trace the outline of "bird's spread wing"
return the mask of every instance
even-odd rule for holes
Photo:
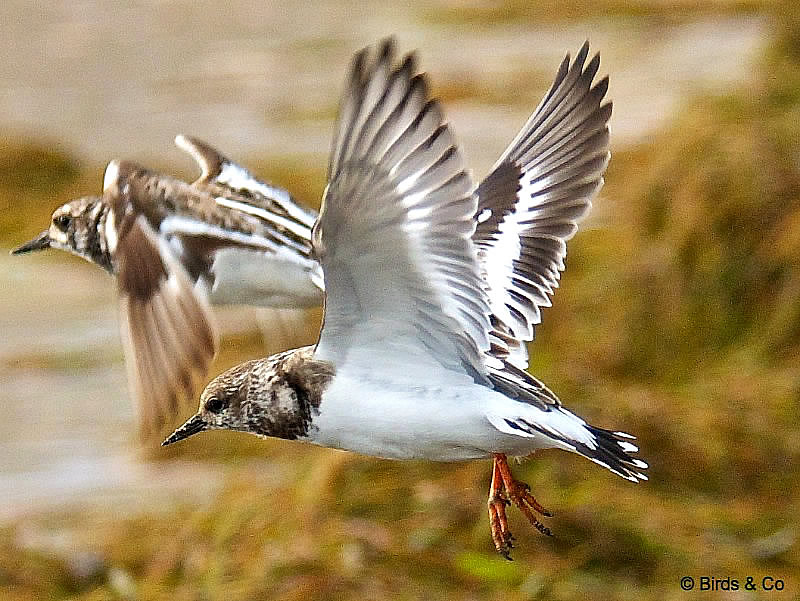
[[[160,429],[166,420],[178,411],[180,401],[194,399],[197,380],[205,376],[217,349],[217,338],[213,319],[203,294],[197,294],[188,273],[177,259],[168,241],[157,235],[149,217],[130,196],[131,190],[126,181],[126,164],[112,162],[107,170],[104,185],[104,196],[111,204],[107,234],[110,249],[116,259],[117,278],[123,335],[130,383],[139,406],[142,426],[145,433]]]
[[[485,352],[488,348],[489,310],[472,240],[477,203],[472,182],[437,102],[430,99],[424,76],[415,74],[414,56],[406,56],[400,66],[394,66],[394,44],[390,39],[382,44],[373,58],[366,49],[355,56],[342,103],[329,166],[329,181],[312,238],[315,252],[322,262],[326,288],[325,322],[316,353],[335,362],[351,352],[410,347],[435,358],[444,367],[464,371],[485,381]]]
[[[249,231],[254,234],[252,240],[275,254],[275,265],[280,269],[292,271],[298,268],[308,273],[317,289],[323,288],[321,270],[309,257],[311,248],[311,229],[317,216],[315,212],[304,208],[295,202],[287,190],[264,182],[255,177],[245,168],[231,160],[209,144],[196,138],[179,134],[175,139],[176,145],[190,154],[200,166],[201,175],[191,186],[197,193],[209,197],[220,208],[223,215],[240,215],[243,221],[255,224]],[[233,262],[241,263],[239,253],[220,252],[220,265],[215,265],[211,270],[219,275]],[[311,300],[318,302],[315,293],[311,298],[307,295],[297,300],[306,307]],[[193,222],[187,229],[191,232],[202,231],[202,225]],[[227,235],[225,231],[211,233],[213,240]],[[263,294],[264,302],[268,304],[271,298],[269,294]],[[233,270],[226,274],[238,277]],[[185,242],[191,244],[196,243],[196,239]],[[268,272],[264,277],[271,277]]]
[[[310,243],[310,232],[317,215],[297,204],[287,190],[270,184],[256,178],[244,167],[234,162],[206,142],[187,135],[178,135],[175,139],[175,144],[194,158],[201,170],[201,175],[192,185],[200,189],[208,187],[216,188],[218,199],[223,205],[231,207],[231,201],[235,201],[232,208],[238,208],[264,218],[266,211],[268,221],[276,222],[293,231],[298,237],[303,237],[306,243]]]
[[[535,326],[541,322],[541,308],[551,306],[550,298],[558,284],[566,253],[566,243],[576,232],[578,223],[591,208],[591,200],[603,185],[603,176],[610,157],[608,123],[611,113],[611,103],[601,104],[608,88],[608,77],[593,83],[599,64],[598,54],[587,63],[588,42],[581,49],[570,66],[569,54],[562,63],[552,86],[526,124],[478,188],[479,203],[474,240],[486,282],[493,319],[493,354],[522,369],[527,368],[528,358],[524,342],[532,340]]]

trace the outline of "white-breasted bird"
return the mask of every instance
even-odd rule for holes
[[[204,378],[218,346],[217,329],[209,304],[241,304],[272,307],[307,307],[322,302],[322,278],[320,268],[310,257],[310,231],[317,214],[297,204],[287,191],[262,181],[210,145],[193,137],[178,135],[175,143],[197,161],[202,175],[191,184],[126,161],[112,161],[105,172],[103,196],[87,196],[67,203],[54,211],[49,229],[12,252],[16,255],[53,247],[71,252],[98,265],[116,277],[122,316],[121,322],[130,387],[139,407],[140,428],[144,433],[157,431],[183,409],[180,402],[194,398],[195,382]],[[608,154],[607,122],[612,105],[599,106],[607,87],[607,77],[591,87],[598,65],[597,57],[585,65],[589,46],[583,46],[571,68],[565,58],[544,101],[475,191],[478,198],[474,238],[483,275],[491,285],[487,291],[493,314],[491,340],[497,352],[507,352],[506,378],[518,379],[515,367],[524,370],[528,365],[526,343],[531,340],[564,266],[567,242],[600,186]],[[594,136],[577,147],[581,155],[556,163],[538,148],[558,149],[557,141],[547,140],[570,133],[554,116],[580,100],[583,113],[578,119],[582,136]],[[544,176],[564,179],[557,191],[571,208],[550,225],[541,219],[528,222],[544,198],[537,187],[545,182]],[[170,286],[143,290],[138,279],[119,275],[132,272],[131,265],[137,273],[169,276]],[[582,161],[594,161],[589,179],[574,182],[569,175]],[[139,253],[142,230],[147,232],[148,247],[158,252]],[[113,208],[117,219],[106,218]]]
[[[128,161],[111,161],[105,172],[102,196],[87,196],[68,202],[54,211],[49,228],[11,253],[19,254],[51,248],[66,250],[102,267],[116,279],[129,384],[138,403],[141,429],[144,434],[157,431],[181,410],[180,401],[191,400],[194,405],[197,382],[205,378],[218,347],[217,326],[208,304],[240,304],[294,309],[319,305],[322,299],[322,275],[318,263],[310,257],[310,232],[317,214],[298,205],[285,190],[262,182],[211,146],[195,138],[179,135],[175,143],[193,156],[201,169],[201,176],[191,184]]]
[[[425,77],[417,73],[413,54],[396,65],[393,40],[387,40],[375,51],[366,49],[356,54],[344,92],[329,163],[328,183],[312,236],[313,254],[321,262],[325,283],[324,324],[317,344],[238,365],[215,378],[202,393],[199,411],[162,443],[167,445],[208,429],[226,429],[308,442],[385,458],[449,461],[494,458],[489,501],[490,528],[496,549],[507,557],[512,540],[506,520],[506,505],[513,502],[541,532],[548,532],[533,513],[547,514],[522,483],[513,479],[506,456],[526,456],[540,448],[558,448],[580,454],[631,481],[645,480],[646,463],[632,455],[638,451],[629,434],[593,427],[567,409],[547,387],[521,369],[528,365],[523,342],[530,338],[562,270],[566,242],[589,207],[607,165],[609,104],[602,104],[608,79],[593,84],[600,58],[585,63],[589,47],[585,44],[572,64],[565,58],[554,85],[482,186],[475,187],[436,99],[430,99]]]

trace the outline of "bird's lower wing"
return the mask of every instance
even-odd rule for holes
[[[118,279],[121,322],[129,382],[138,403],[142,434],[157,433],[170,418],[181,411],[183,402],[194,404],[198,380],[204,378],[216,353],[218,342],[214,322],[204,294],[196,289],[184,269],[173,255],[168,243],[158,238],[144,217],[138,217],[118,244],[119,268]]]

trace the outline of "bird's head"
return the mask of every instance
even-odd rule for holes
[[[202,392],[199,411],[188,420],[161,444],[168,445],[203,431],[218,429],[241,431],[264,437],[275,437],[294,440],[307,435],[314,415],[320,404],[323,392],[334,375],[333,364],[313,359],[313,350],[310,346],[276,355],[267,359],[249,361],[232,368],[215,378]]]
[[[102,201],[102,197],[92,196],[85,196],[67,203],[56,209],[52,216],[49,228],[35,238],[13,250],[12,254],[17,255],[51,248],[55,248],[67,251],[100,265],[110,272],[112,268],[102,233],[108,208]]]
[[[251,390],[251,369],[257,361],[249,361],[232,368],[213,379],[206,387],[201,395],[198,411],[162,443],[162,447],[171,444],[203,431],[226,429],[246,432],[251,431],[250,422],[252,403],[249,398]]]

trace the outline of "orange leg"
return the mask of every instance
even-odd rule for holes
[[[502,477],[499,470],[496,458],[493,463],[492,478],[490,488],[488,503],[488,509],[491,535],[497,551],[507,559],[510,560],[509,550],[513,547],[513,537],[509,531],[506,514],[506,506],[511,503],[504,495]]]
[[[505,508],[512,503],[519,508],[533,526],[544,535],[552,536],[552,532],[535,517],[534,511],[544,516],[553,515],[539,504],[530,492],[530,487],[526,484],[513,479],[505,454],[494,454],[492,477],[488,504],[491,535],[497,551],[506,558],[510,560],[509,551],[512,547],[513,536],[509,533]]]

